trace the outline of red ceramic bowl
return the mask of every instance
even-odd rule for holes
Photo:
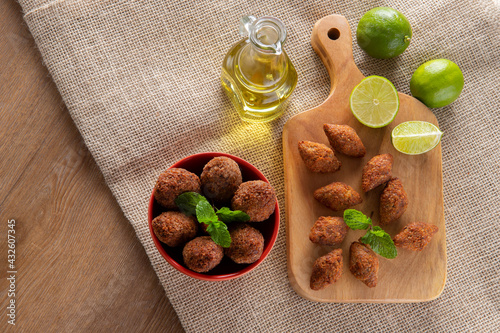
[[[259,230],[262,234],[264,238],[264,249],[260,259],[251,264],[236,264],[232,260],[225,256],[219,265],[212,270],[206,273],[198,273],[191,270],[186,267],[183,262],[182,252],[183,246],[172,248],[159,241],[152,229],[152,220],[166,210],[155,201],[154,189],[150,199],[149,207],[148,222],[151,235],[155,245],[162,256],[175,268],[179,271],[191,277],[202,280],[213,281],[219,281],[233,279],[241,276],[256,268],[267,256],[271,250],[276,240],[279,228],[279,209],[278,202],[276,202],[275,211],[267,221],[251,223],[251,226]],[[225,156],[230,158],[237,162],[242,173],[243,182],[253,180],[260,180],[268,182],[264,175],[255,167],[241,158],[223,153],[209,152],[192,155],[181,160],[174,164],[169,168],[183,168],[200,176],[205,164],[213,158],[220,156]]]

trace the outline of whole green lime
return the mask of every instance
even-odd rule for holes
[[[458,65],[451,61],[446,59],[437,59],[426,62],[417,68],[410,81],[410,89],[413,96],[421,101],[427,106],[431,108],[437,108],[445,106],[456,100],[462,91],[464,84],[464,77]]]
[[[398,11],[388,7],[376,7],[365,13],[359,22],[356,33],[358,45],[369,55],[375,58],[384,59],[395,57],[403,53],[410,43],[412,35],[412,30],[409,22],[403,14]]]

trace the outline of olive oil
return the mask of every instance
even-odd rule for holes
[[[280,116],[285,110],[286,102],[297,84],[297,73],[286,53],[281,49],[286,36],[285,28],[281,22],[273,18],[265,17],[258,20],[251,16],[242,19],[243,27],[239,30],[248,33],[248,37],[235,44],[228,52],[223,62],[221,80],[223,86],[228,95],[242,119],[251,122],[267,122]]]

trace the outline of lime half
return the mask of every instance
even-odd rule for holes
[[[443,134],[436,126],[431,123],[422,121],[409,121],[400,124],[394,128],[391,135],[394,148],[400,152],[411,155],[415,155],[425,153],[436,147],[439,143]]]
[[[373,128],[378,128],[386,126],[394,120],[399,108],[399,99],[397,91],[393,84],[386,78],[378,76],[369,76],[362,80],[352,91],[350,97],[350,108],[355,117],[364,125]]]

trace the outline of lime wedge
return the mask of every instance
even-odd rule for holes
[[[391,135],[394,148],[400,152],[411,155],[415,155],[425,153],[436,147],[439,143],[443,134],[436,126],[431,123],[422,121],[409,121],[400,124],[394,128]]]
[[[378,76],[369,76],[362,80],[352,91],[350,97],[350,107],[353,114],[363,125],[373,128],[378,128],[386,126],[394,120],[399,108],[399,99],[397,91],[393,84],[386,78]]]

